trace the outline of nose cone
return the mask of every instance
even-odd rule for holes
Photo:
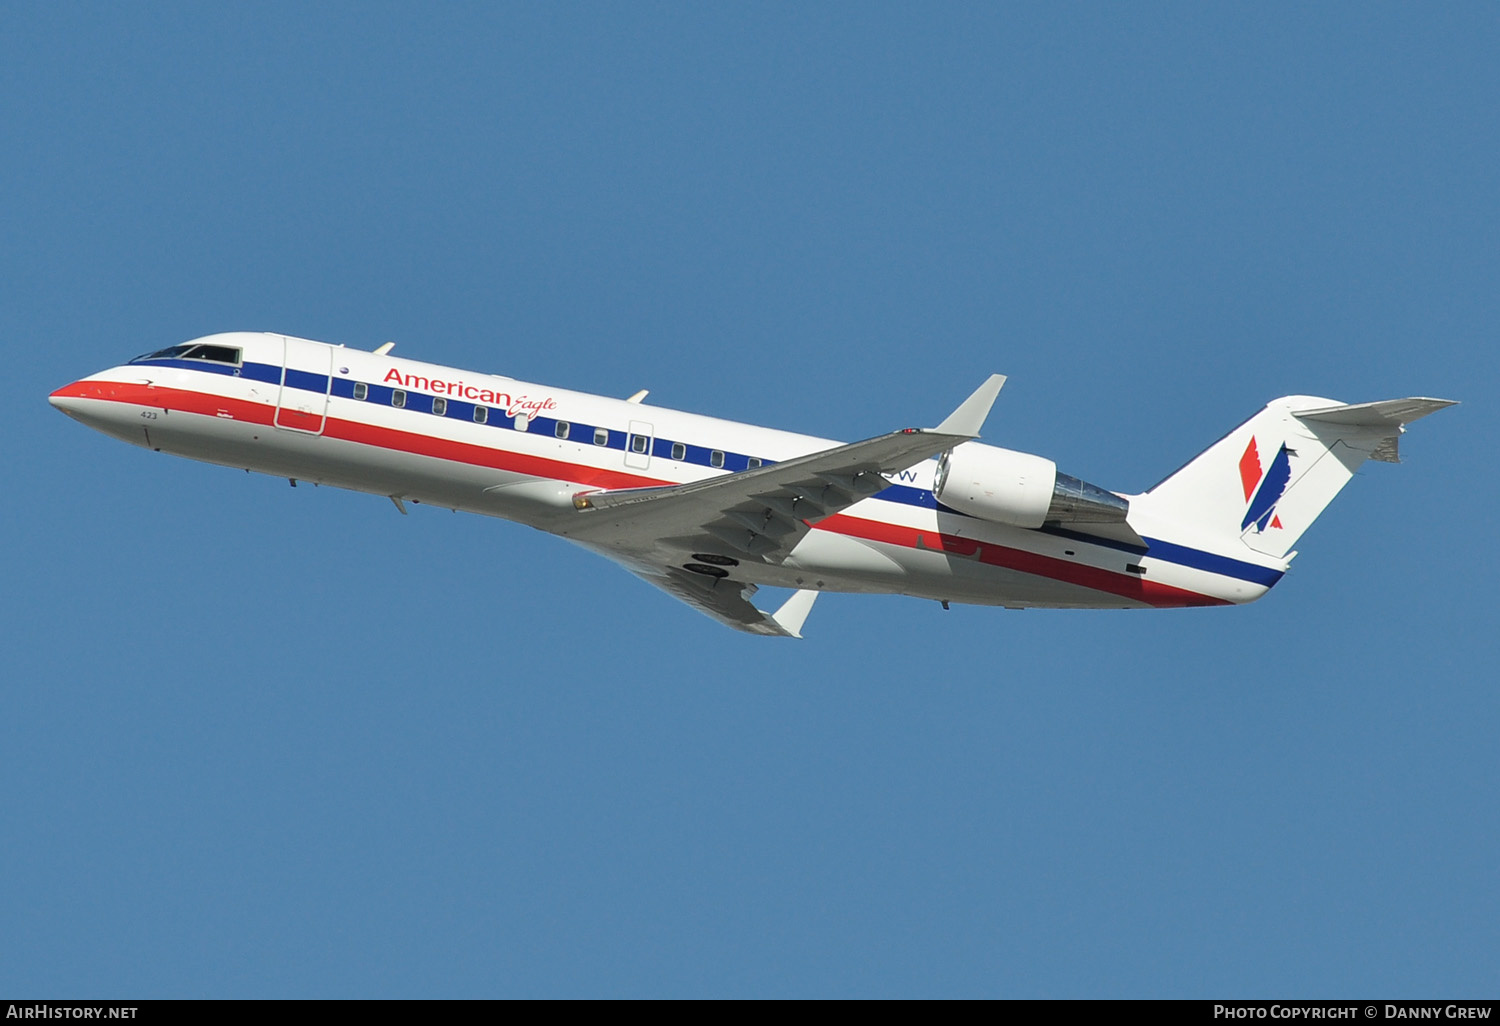
[[[134,442],[139,431],[136,408],[131,406],[120,382],[104,377],[93,377],[74,382],[52,392],[48,398],[49,403],[72,418],[91,428]]]
[[[86,400],[85,384],[81,382],[75,382],[58,389],[49,395],[48,400],[51,405],[65,413],[76,417],[81,406]]]

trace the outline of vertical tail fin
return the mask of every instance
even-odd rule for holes
[[[1214,543],[1220,551],[1235,540],[1261,555],[1283,558],[1367,458],[1398,463],[1397,442],[1406,424],[1455,403],[1449,400],[1417,397],[1351,405],[1314,397],[1290,395],[1276,400],[1131,504],[1156,520],[1178,525],[1187,533]]]

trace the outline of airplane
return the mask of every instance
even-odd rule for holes
[[[368,351],[272,333],[232,331],[170,346],[73,382],[51,393],[50,404],[89,427],[133,444],[210,463],[384,496],[403,514],[418,503],[521,522],[596,551],[725,625],[754,635],[797,637],[821,592],[894,593],[933,600],[1014,608],[1157,608],[1237,605],[1257,600],[1281,579],[1296,554],[1291,548],[1366,459],[1398,463],[1398,440],[1406,425],[1455,401],[1420,397],[1351,404],[1306,395],[1277,398],[1178,470],[1140,494],[1110,491],[1059,471],[1053,461],[976,440],[1006,378],[993,374],[935,428],[905,428],[849,444],[646,405],[644,390],[622,400],[393,357],[393,342]],[[750,599],[761,585],[794,590],[774,612],[762,612]]]

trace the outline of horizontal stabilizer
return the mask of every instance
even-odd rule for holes
[[[1320,424],[1332,426],[1334,430],[1372,431],[1380,433],[1389,432],[1371,451],[1369,458],[1388,463],[1399,463],[1399,437],[1407,424],[1452,405],[1457,405],[1457,401],[1423,397],[1397,399],[1356,404],[1346,404],[1301,411],[1292,411],[1294,416],[1313,427]]]
[[[1308,410],[1294,410],[1292,414],[1302,421],[1315,421],[1354,427],[1380,428],[1385,427],[1399,427],[1458,403],[1453,400],[1422,397],[1405,398],[1356,404],[1347,404]]]

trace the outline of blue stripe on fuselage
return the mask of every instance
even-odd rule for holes
[[[1179,565],[1245,581],[1269,588],[1278,582],[1284,572],[1224,556],[1153,538],[1144,538],[1148,546],[1146,555]]]

